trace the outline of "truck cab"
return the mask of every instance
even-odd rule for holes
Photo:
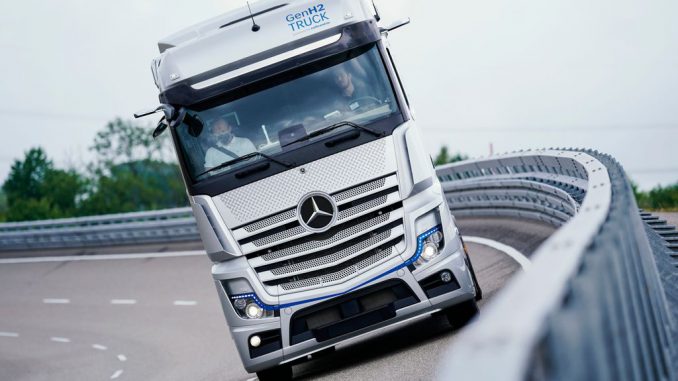
[[[462,325],[478,311],[475,302],[481,295],[469,259],[426,148],[422,142],[390,52],[388,32],[401,24],[380,27],[378,12],[372,3],[365,0],[259,1],[183,30],[159,42],[160,55],[151,64],[164,116],[157,133],[169,127],[188,194],[207,255],[213,262],[212,273],[228,326],[246,371],[257,373],[261,379],[292,377],[291,365],[319,351],[330,349],[348,339],[417,316],[444,310],[453,325]]]

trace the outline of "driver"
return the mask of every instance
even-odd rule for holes
[[[338,111],[353,111],[360,107],[357,100],[361,98],[365,98],[368,95],[364,87],[358,82],[353,80],[352,74],[345,69],[342,65],[333,70],[332,74],[333,82],[339,91],[338,104]]]
[[[257,151],[255,146],[249,139],[235,136],[233,133],[233,127],[229,121],[223,117],[219,117],[209,125],[213,146],[206,151],[204,166],[207,169],[215,167],[227,161],[232,160],[249,153]]]

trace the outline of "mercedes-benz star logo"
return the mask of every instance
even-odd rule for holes
[[[301,225],[310,231],[317,232],[321,232],[330,228],[335,221],[337,213],[337,208],[331,197],[326,194],[317,192],[306,195],[299,204],[298,209],[298,214]]]

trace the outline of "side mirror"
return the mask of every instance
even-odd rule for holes
[[[175,127],[184,122],[188,127],[188,132],[192,137],[197,137],[201,134],[204,127],[204,124],[198,115],[192,115],[183,107],[177,112],[175,108],[170,105],[162,104],[156,108],[151,110],[141,111],[134,114],[135,118],[138,118],[153,114],[159,111],[162,111],[164,115],[158,123],[152,135],[155,139],[159,136],[170,126]]]
[[[159,121],[155,129],[152,134],[153,138],[156,138],[162,134],[167,128],[169,126],[165,117],[163,116]]]
[[[409,18],[405,18],[397,20],[388,25],[388,26],[380,28],[380,30],[382,33],[391,31],[401,27],[410,23],[410,18],[408,17]]]
[[[162,111],[164,115],[159,121],[155,129],[152,134],[153,138],[156,138],[162,134],[167,128],[176,118],[177,114],[176,110],[173,106],[166,104],[162,104],[153,109],[144,110],[134,113],[134,118],[139,118],[154,114],[158,112],[158,111]]]

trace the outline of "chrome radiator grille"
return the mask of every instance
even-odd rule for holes
[[[399,253],[395,246],[404,239],[402,203],[399,195],[396,175],[394,174],[343,190],[332,195],[338,207],[337,223],[330,230],[320,233],[310,233],[300,225],[296,216],[296,210],[286,210],[234,230],[235,235],[250,264],[267,290],[273,295],[326,286],[344,281]]]

